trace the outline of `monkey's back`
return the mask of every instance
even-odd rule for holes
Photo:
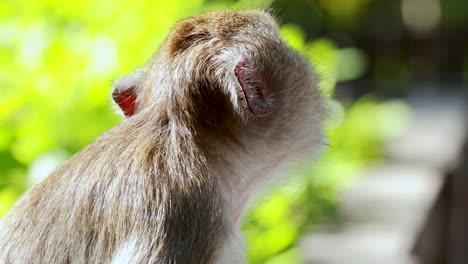
[[[202,162],[194,161],[175,164],[179,157],[171,157],[170,153],[161,156],[154,153],[165,153],[163,135],[164,127],[149,127],[135,117],[133,121],[127,122],[113,129],[59,167],[48,177],[24,195],[4,218],[0,230],[0,263],[109,263],[132,243],[132,248],[128,259],[130,263],[185,263],[189,260],[200,260],[192,263],[209,263],[214,260],[221,234],[226,233],[223,215],[223,202],[215,182],[208,177],[189,175],[182,179],[172,174],[200,173],[209,171]],[[148,131],[152,133],[152,137],[148,136]]]

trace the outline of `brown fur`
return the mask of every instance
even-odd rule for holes
[[[137,113],[106,133],[61,166],[46,179],[24,195],[4,219],[0,231],[0,263],[110,263],[130,240],[133,244],[131,263],[237,263],[242,260],[242,254],[238,257],[230,244],[236,230],[235,208],[243,197],[252,192],[252,188],[269,177],[269,171],[285,161],[318,152],[322,141],[321,124],[323,109],[313,73],[305,60],[279,39],[274,20],[266,13],[259,11],[226,11],[209,13],[182,21],[178,24],[151,61],[127,80],[116,83],[116,89],[134,88],[137,95]],[[267,81],[274,111],[267,117],[255,117],[250,111],[234,74],[234,65],[247,58]]]

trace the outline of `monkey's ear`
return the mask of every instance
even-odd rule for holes
[[[248,61],[245,60],[238,63],[235,68],[235,74],[242,89],[248,105],[253,114],[259,117],[265,117],[269,115],[273,110],[273,101],[270,97],[265,77],[260,74]]]
[[[112,95],[113,99],[120,108],[126,117],[132,116],[136,113],[137,109],[137,89],[140,84],[142,79],[141,74],[135,73],[136,74],[125,75],[114,81]]]

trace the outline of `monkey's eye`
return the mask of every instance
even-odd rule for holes
[[[272,99],[268,97],[266,84],[263,80],[262,76],[252,67],[250,63],[244,60],[237,64],[234,71],[250,110],[255,116],[260,117],[266,117],[272,112],[273,108],[273,103]]]

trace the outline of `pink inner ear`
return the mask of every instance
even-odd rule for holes
[[[133,89],[127,89],[123,91],[115,90],[114,90],[112,94],[113,99],[122,110],[124,114],[128,117],[133,115],[136,111],[136,101],[137,97],[135,93],[134,94]]]
[[[272,112],[273,108],[273,102],[268,94],[265,79],[259,74],[258,70],[254,68],[255,67],[245,60],[238,63],[235,68],[234,71],[235,74],[245,97],[248,105],[252,113],[259,117],[266,117]]]
[[[250,66],[246,61],[242,61],[237,64],[235,68],[235,74],[242,89],[245,97],[247,98],[248,94],[247,87],[247,74],[245,73],[247,68],[251,67]]]

